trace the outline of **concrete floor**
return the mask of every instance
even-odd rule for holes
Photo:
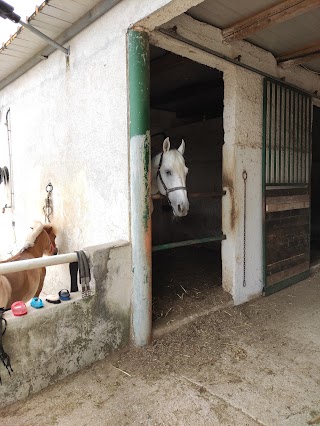
[[[283,425],[298,426],[320,423],[320,273],[316,274],[309,279],[269,297],[259,299],[237,307],[224,306],[221,310],[199,318],[180,328],[155,340],[152,346],[145,349],[128,349],[113,355],[37,394],[0,411],[1,426],[27,426],[57,425],[70,426],[121,425],[226,425],[249,426],[258,425],[279,426]]]

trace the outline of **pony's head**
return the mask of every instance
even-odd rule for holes
[[[187,195],[186,182],[186,176],[188,172],[188,168],[186,167],[184,158],[185,144],[184,140],[182,140],[181,144],[177,150],[175,149],[170,150],[170,142],[169,138],[166,138],[163,143],[163,149],[162,153],[158,154],[159,160],[156,164],[157,170],[156,180],[157,180],[158,189],[161,194],[166,196],[172,208],[174,215],[180,217],[188,215],[189,203]]]
[[[30,248],[36,245],[41,247],[41,251],[47,255],[54,255],[58,253],[58,250],[55,243],[56,235],[53,226],[49,224],[44,225],[40,222],[35,222],[32,228],[31,232],[28,236],[22,250]]]
[[[44,232],[45,230],[48,235],[49,239],[49,249],[45,251],[45,254],[50,255],[55,255],[58,253],[58,249],[55,242],[56,236],[53,226],[47,224],[43,226]]]

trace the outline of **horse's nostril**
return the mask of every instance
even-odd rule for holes
[[[182,205],[178,204],[178,211],[181,212],[182,212],[181,206]]]

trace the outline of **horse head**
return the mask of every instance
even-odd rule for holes
[[[171,207],[174,215],[180,217],[188,215],[189,203],[187,195],[186,180],[186,176],[188,172],[188,168],[186,167],[184,158],[185,144],[184,140],[182,140],[181,144],[177,150],[175,149],[170,150],[170,142],[169,138],[166,138],[163,143],[163,151],[155,157],[152,162],[153,188],[153,192],[156,186],[156,191],[166,196]]]
[[[46,233],[48,237],[48,244],[44,251],[44,254],[49,255],[55,255],[58,253],[58,249],[55,242],[56,236],[54,229],[51,225],[44,225],[43,229]]]
[[[35,222],[31,232],[27,237],[26,241],[20,253],[26,250],[32,251],[34,256],[37,257],[41,256],[44,254],[49,255],[53,255],[59,253],[55,243],[56,235],[53,226],[50,224],[46,224],[44,225],[40,222]]]

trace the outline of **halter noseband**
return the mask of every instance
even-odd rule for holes
[[[156,177],[160,179],[162,185],[166,193],[166,196],[169,204],[171,207],[171,202],[169,198],[168,194],[177,190],[183,190],[187,191],[187,188],[183,186],[176,187],[170,188],[168,189],[164,182],[162,177],[161,174],[160,169],[162,165],[163,156],[163,152],[162,151],[161,155],[158,168]]]

